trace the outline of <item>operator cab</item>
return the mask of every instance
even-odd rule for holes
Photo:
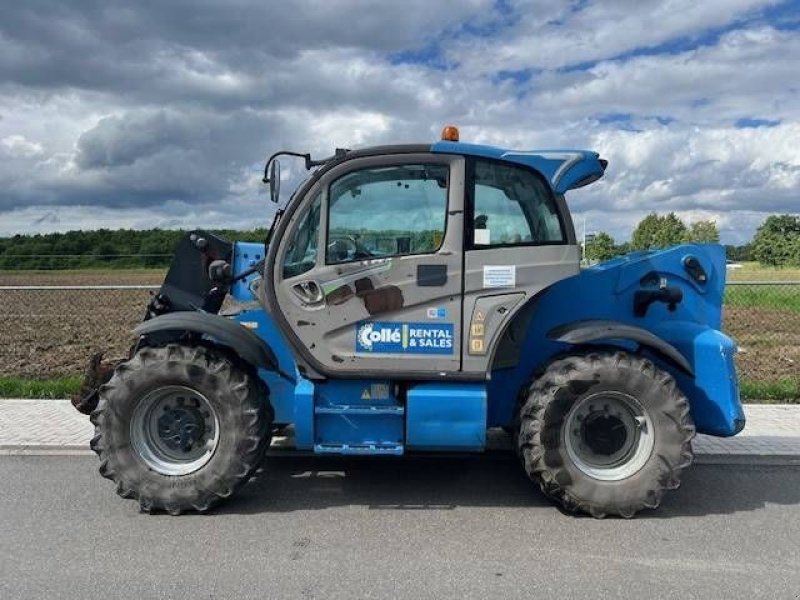
[[[606,166],[595,153],[578,151],[517,152],[493,147],[458,143],[458,131],[449,126],[436,144],[378,147],[352,151],[338,150],[335,156],[317,163],[304,154],[307,166],[321,166],[294,194],[270,238],[265,271],[265,302],[294,350],[302,370],[309,378],[374,377],[484,380],[492,364],[499,339],[525,301],[555,282],[579,272],[579,251],[563,192],[600,178]]]

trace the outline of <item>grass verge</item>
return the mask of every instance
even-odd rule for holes
[[[69,376],[60,378],[46,379],[31,379],[15,377],[0,377],[0,398],[24,398],[55,399],[68,398],[80,389],[83,378],[79,376]]]
[[[82,376],[68,376],[54,379],[30,379],[14,377],[0,377],[0,398],[19,398],[52,399],[69,398],[81,388]],[[800,404],[800,379],[785,379],[773,381],[758,381],[744,379],[739,382],[743,402],[756,404],[783,403]]]
[[[753,307],[800,312],[800,285],[774,285],[759,286],[734,285],[726,287],[725,293],[725,306]]]
[[[765,404],[778,403],[800,404],[800,379],[790,379],[786,379],[767,381],[757,381],[744,379],[740,381],[740,393],[745,402],[750,403],[761,403]]]

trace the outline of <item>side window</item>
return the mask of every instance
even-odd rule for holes
[[[289,242],[283,261],[283,278],[289,278],[302,274],[310,270],[315,266],[317,257],[318,235],[320,221],[321,199],[321,193],[318,193],[311,203],[310,207],[302,218],[293,236]]]
[[[472,227],[473,237],[472,246],[477,248],[494,246],[560,244],[565,242],[565,237],[552,191],[538,176],[526,169],[491,161],[475,160],[474,165]]]
[[[438,250],[443,240],[446,222],[448,175],[448,166],[438,165],[410,164],[406,165],[364,169],[348,173],[331,184],[329,196],[326,262],[332,264],[382,257],[432,253]]]

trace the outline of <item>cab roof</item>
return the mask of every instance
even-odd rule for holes
[[[571,189],[579,188],[598,180],[603,176],[607,163],[597,152],[571,149],[535,150],[518,150],[506,149],[493,146],[445,141],[439,141],[433,144],[418,144],[375,146],[349,151],[341,158],[346,161],[352,158],[378,155],[429,152],[447,154],[456,154],[493,159],[527,166],[539,171],[550,184],[555,193],[562,194]]]
[[[523,165],[537,169],[549,182],[555,193],[562,194],[569,190],[585,186],[602,178],[608,161],[600,158],[598,152],[569,149],[539,150],[511,150],[492,146],[445,141],[438,141],[431,146],[430,151],[436,153],[453,153],[499,160]]]

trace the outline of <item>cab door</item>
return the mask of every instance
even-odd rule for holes
[[[519,360],[520,344],[524,339],[527,322],[513,318],[532,297],[554,283],[579,272],[579,251],[569,213],[563,195],[556,193],[540,171],[529,166],[484,158],[469,158],[467,180],[465,258],[464,321],[465,336],[462,367],[465,373],[486,373],[489,369],[514,365]],[[512,328],[504,346],[497,348],[506,327]]]
[[[461,307],[463,230],[464,157],[426,153],[356,157],[328,170],[287,215],[286,225],[271,259],[274,295],[270,307],[303,361],[315,371],[326,376],[376,376],[406,377],[459,374],[461,359],[462,315]]]

